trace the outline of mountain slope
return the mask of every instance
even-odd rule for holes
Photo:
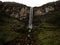
[[[60,1],[56,1],[58,2],[54,2],[48,3],[40,7],[35,7],[34,11],[35,9],[34,13],[35,11],[39,12],[38,10],[40,10],[40,12],[39,14],[37,13],[34,14],[34,24],[33,22],[34,26],[34,29],[33,30],[39,33],[37,33],[38,37],[37,35],[38,38],[37,38],[39,42],[38,45],[60,45],[59,41],[60,43]],[[54,10],[50,10],[50,8],[47,8],[47,7],[53,7]],[[45,10],[46,8],[49,9],[47,11]],[[41,14],[41,12],[42,12],[42,13]],[[44,14],[43,15],[43,13],[44,13]]]

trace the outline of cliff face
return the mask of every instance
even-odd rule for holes
[[[40,18],[45,18],[46,16],[46,19],[49,15],[49,13],[52,14],[55,12],[59,12],[60,10],[59,11],[60,7],[60,1],[55,1],[57,2],[51,2],[46,4],[39,7],[34,7],[34,22],[38,22],[40,20],[41,22],[42,19]],[[48,14],[48,15],[47,16],[47,14]],[[52,15],[51,14],[51,16],[52,16]]]
[[[29,14],[29,8],[31,8],[25,5],[13,2],[1,2],[1,4],[0,8],[1,12],[3,11],[4,12],[8,15],[12,17],[18,18],[19,20],[26,19]]]
[[[38,15],[36,16],[40,15],[43,15],[47,13],[52,11],[59,10],[60,6],[60,1],[55,1],[57,2],[51,2],[39,7],[34,7],[34,15]]]

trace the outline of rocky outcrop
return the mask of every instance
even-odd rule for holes
[[[1,2],[0,6],[1,4],[0,8],[1,12],[3,11],[8,15],[12,17],[18,18],[19,20],[26,19],[29,14],[29,8],[31,8],[25,5],[13,2]]]
[[[59,5],[60,7],[60,1],[55,1],[57,2],[51,2],[39,7],[34,7],[34,15],[38,15],[36,16],[40,15],[43,15],[49,12],[57,10],[60,8]]]

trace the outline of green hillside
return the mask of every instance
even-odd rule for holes
[[[60,45],[60,10],[57,6],[57,10],[50,12],[46,13],[45,15],[37,16],[37,19],[35,23],[34,24],[34,30],[38,32],[37,34],[38,36],[38,45]],[[60,7],[60,6],[59,5],[59,7]]]
[[[26,24],[22,21],[21,21],[18,19],[10,16],[9,14],[5,13],[5,11],[1,11],[0,14],[0,45],[6,45],[7,42],[7,44],[8,45],[10,45],[8,43],[13,43],[11,45],[20,43],[18,42],[19,40],[24,43],[22,40],[23,39],[24,41],[23,35],[24,37],[25,33],[27,30]]]

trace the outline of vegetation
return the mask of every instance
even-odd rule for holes
[[[41,21],[37,21],[37,24],[36,22],[34,23],[35,27],[34,28],[36,29],[33,29],[39,33],[37,33],[38,37],[38,43],[39,41],[38,45],[60,45],[59,41],[60,43],[60,11],[52,11],[54,12],[50,12],[44,15],[39,16],[42,17],[38,19]]]
[[[25,23],[22,22],[24,21],[21,21],[15,18],[11,17],[3,12],[0,12],[0,45],[2,45],[8,42],[12,42],[14,40],[18,40],[16,39],[20,40],[22,36],[23,35],[24,35],[23,31],[27,30]]]

